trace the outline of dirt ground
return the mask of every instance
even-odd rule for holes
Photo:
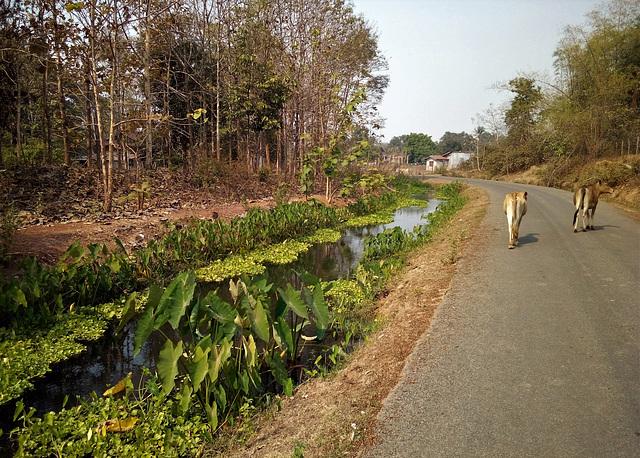
[[[29,256],[35,256],[46,264],[54,264],[72,243],[77,240],[85,246],[89,243],[102,243],[113,249],[116,237],[121,240],[126,248],[134,248],[139,245],[145,244],[148,240],[160,238],[167,230],[167,223],[171,222],[186,223],[193,218],[204,219],[222,218],[228,220],[245,212],[245,205],[240,203],[233,203],[220,205],[205,204],[197,208],[156,208],[152,210],[144,210],[102,221],[68,221],[23,227],[18,229],[11,251],[11,256],[20,259]],[[269,209],[275,205],[273,199],[266,198],[249,202],[249,206],[258,206]]]
[[[150,195],[144,202],[142,210],[137,210],[135,199],[125,199],[135,177],[124,175],[117,178],[119,191],[114,194],[114,210],[108,214],[101,211],[98,177],[83,169],[62,167],[21,168],[0,171],[0,199],[10,203],[17,215],[20,223],[9,249],[10,260],[0,267],[0,274],[10,275],[17,271],[18,262],[26,257],[34,256],[47,265],[54,265],[75,240],[85,246],[90,243],[104,244],[114,249],[116,236],[128,250],[146,244],[149,240],[161,238],[169,229],[169,223],[186,224],[193,219],[219,219],[229,220],[256,206],[265,209],[273,208],[276,204],[274,196],[279,194],[282,200],[300,200],[305,198],[293,192],[297,183],[287,183],[281,176],[271,175],[262,180],[255,176],[248,176],[243,170],[225,169],[215,175],[203,177],[202,173],[186,177],[180,172],[164,170],[153,172],[137,180],[151,182]],[[345,205],[347,201],[335,196],[331,205]],[[327,204],[327,199],[321,194],[310,196]]]
[[[205,456],[230,457],[256,457],[267,458],[299,456],[293,453],[302,452],[305,457],[355,456],[373,440],[376,416],[388,394],[398,382],[406,360],[420,336],[427,330],[437,308],[449,288],[460,257],[469,255],[468,245],[486,212],[489,197],[478,188],[467,188],[469,202],[440,233],[435,239],[411,258],[405,272],[388,285],[383,298],[377,304],[378,319],[383,323],[381,330],[370,336],[368,342],[353,353],[345,367],[326,378],[314,379],[299,387],[292,398],[282,399],[280,411],[268,411],[253,423],[254,433],[242,444],[235,444],[232,448],[205,453]]]

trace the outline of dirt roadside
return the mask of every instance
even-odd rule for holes
[[[102,221],[67,221],[60,223],[28,226],[18,229],[10,252],[12,257],[17,260],[33,255],[46,264],[55,264],[74,241],[78,241],[85,246],[90,243],[106,244],[110,248],[114,248],[116,236],[128,249],[146,244],[149,240],[161,238],[168,230],[168,223],[186,224],[192,219],[210,219],[220,218],[228,220],[245,212],[245,205],[240,203],[202,205],[195,208],[181,208],[163,207],[129,213],[125,216],[112,218]],[[267,209],[276,205],[273,199],[267,198],[248,202],[248,206],[257,206]]]
[[[253,422],[253,433],[244,444],[235,444],[232,450],[228,449],[205,453],[208,457],[254,457],[269,458],[298,456],[295,452],[301,452],[306,457],[355,456],[373,440],[376,416],[388,394],[398,382],[407,357],[411,354],[417,340],[427,330],[437,308],[449,288],[460,258],[471,255],[468,245],[476,233],[488,206],[488,195],[477,188],[466,188],[469,201],[431,243],[424,247],[411,258],[404,273],[387,286],[386,296],[377,303],[378,319],[383,321],[382,329],[370,337],[368,342],[351,355],[349,363],[341,370],[324,379],[314,379],[298,388],[292,398],[282,400],[280,412],[269,411]]]

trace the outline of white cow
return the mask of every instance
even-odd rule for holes
[[[503,209],[507,217],[509,233],[509,249],[515,248],[519,235],[519,228],[522,218],[527,213],[527,192],[514,192],[506,195],[503,205]]]

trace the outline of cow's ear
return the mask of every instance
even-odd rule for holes
[[[602,183],[603,182],[599,179],[597,182],[598,185],[601,185]]]
[[[524,195],[525,201],[527,198],[528,194],[525,190]]]

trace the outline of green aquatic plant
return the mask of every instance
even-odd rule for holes
[[[103,336],[109,322],[122,316],[123,311],[130,309],[134,311],[142,306],[146,301],[144,294],[140,295],[134,293],[127,298],[93,307],[78,307],[67,313],[57,315],[54,324],[48,329],[33,329],[16,334],[5,331],[0,334],[0,405],[20,396],[24,391],[33,387],[33,379],[43,376],[50,371],[53,364],[67,359],[80,353],[86,349],[86,342],[95,341]]]
[[[326,228],[316,231],[313,235],[307,236],[302,238],[302,241],[312,245],[326,243],[333,243],[339,240],[342,235],[341,232],[333,229]]]
[[[244,255],[233,255],[221,260],[217,260],[208,266],[194,270],[198,281],[219,282],[231,278],[236,278],[243,274],[250,275],[257,275],[263,273],[266,269],[265,264],[278,265],[288,264],[297,260],[299,255],[307,251],[313,244],[335,242],[341,237],[340,232],[329,229],[323,229],[310,236],[303,237],[301,241],[289,240],[264,248],[258,249]]]
[[[388,211],[384,212],[380,212],[374,213],[364,216],[355,217],[350,219],[346,222],[346,227],[360,227],[376,225],[384,224],[388,224],[394,221],[393,211]]]
[[[239,277],[243,274],[250,275],[259,275],[265,271],[265,266],[255,262],[254,260],[242,255],[233,255],[221,260],[217,260],[208,266],[201,268],[195,270],[195,274],[198,281],[209,282],[220,282],[226,279]]]
[[[138,353],[152,332],[160,333],[165,341],[157,361],[157,371],[162,387],[161,394],[168,396],[176,389],[184,403],[183,411],[193,402],[202,409],[213,431],[217,428],[219,420],[237,412],[244,401],[255,396],[264,389],[263,376],[267,370],[288,396],[292,395],[293,383],[287,372],[287,362],[295,361],[298,355],[301,330],[309,321],[315,325],[318,338],[322,337],[329,323],[328,306],[324,298],[325,291],[317,278],[305,273],[300,276],[307,285],[299,292],[289,284],[286,289],[278,289],[275,310],[272,306],[272,285],[263,277],[250,278],[244,274],[238,281],[229,281],[230,302],[226,302],[213,291],[203,298],[195,296],[195,274],[188,272],[177,276],[164,291],[156,287],[152,288],[146,310],[137,325],[134,340],[134,354]],[[289,312],[297,318],[287,323],[285,317]],[[167,325],[174,331],[170,334],[163,330]]]
[[[117,399],[112,396],[98,397],[94,392],[89,400],[78,397],[75,406],[65,405],[61,411],[47,413],[40,418],[35,416],[35,409],[26,409],[22,401],[18,401],[13,420],[22,425],[10,432],[12,437],[16,437],[17,451],[15,457],[54,456],[74,457],[147,456],[180,457],[197,455],[204,441],[210,437],[208,424],[198,409],[183,410],[184,402],[180,396],[162,396],[158,387],[159,379],[147,370],[145,375],[146,385],[138,390],[127,390],[135,395],[126,395]]]

